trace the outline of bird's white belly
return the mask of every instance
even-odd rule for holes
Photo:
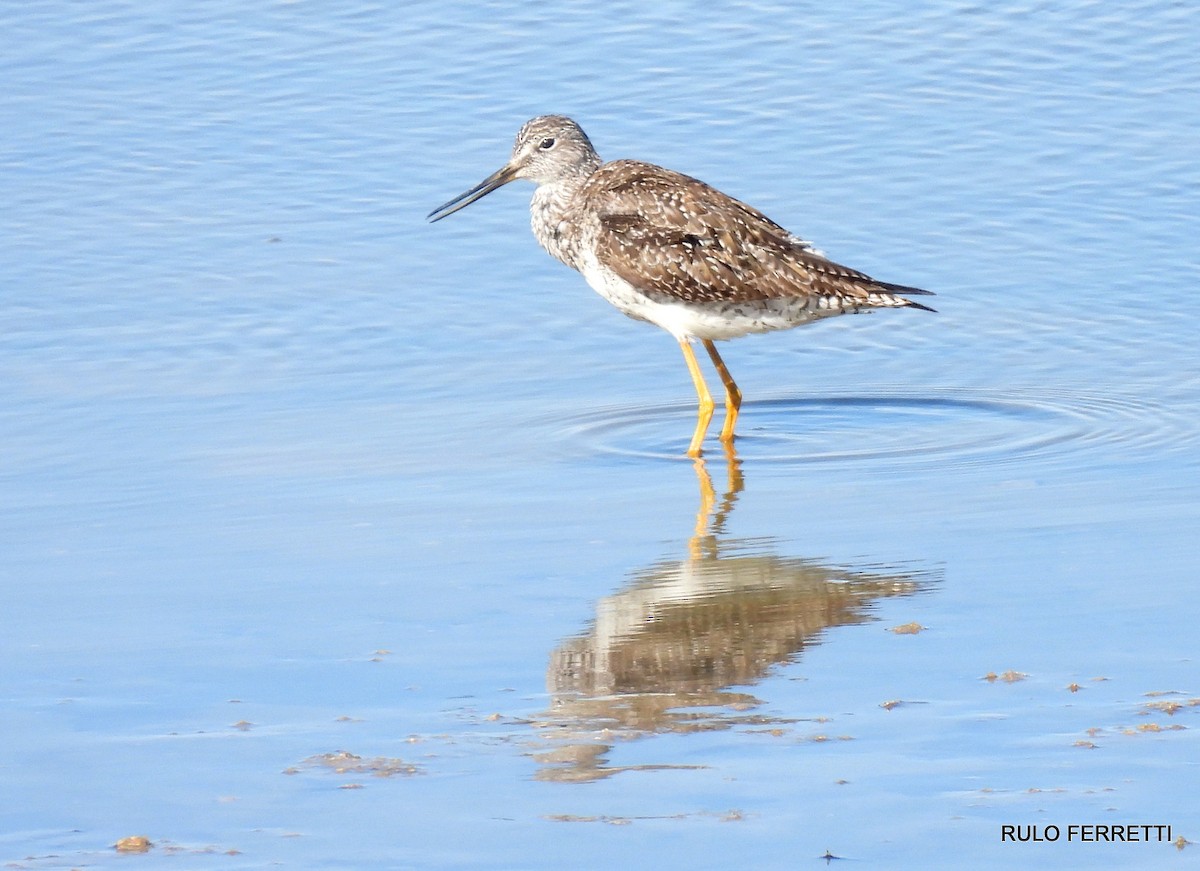
[[[585,257],[580,271],[594,290],[627,316],[654,324],[667,331],[679,340],[696,339],[722,340],[735,338],[749,334],[785,329],[842,312],[824,307],[813,298],[746,302],[686,303],[675,301],[659,301],[649,298],[615,273],[601,266],[592,257]]]

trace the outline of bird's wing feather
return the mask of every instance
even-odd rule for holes
[[[686,302],[758,302],[800,297],[829,298],[845,308],[914,304],[899,295],[926,291],[878,282],[863,273],[832,262],[755,209],[693,178],[654,165],[620,160],[601,167],[583,189],[587,207],[597,218],[595,253],[602,264],[648,295]]]

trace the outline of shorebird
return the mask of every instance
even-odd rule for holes
[[[731,446],[742,396],[713,342],[756,333],[790,328],[828,317],[872,309],[905,307],[935,311],[906,297],[932,294],[927,290],[880,281],[829,260],[809,243],[747,205],[694,178],[653,164],[630,160],[602,161],[584,131],[568,116],[550,115],[533,118],[518,131],[509,161],[484,181],[428,213],[432,223],[455,213],[511,181],[524,178],[537,184],[531,203],[531,228],[540,245],[552,256],[581,273],[592,288],[627,316],[657,325],[672,334],[680,345],[698,397],[698,420],[686,455],[698,458],[715,406],[692,347],[697,340],[705,348],[724,386],[726,415],[719,439]]]

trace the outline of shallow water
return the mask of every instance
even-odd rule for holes
[[[1171,840],[1200,841],[1197,660],[1200,383],[1196,337],[1200,16],[1184,5],[858,8],[854,12],[748,5],[721,14],[682,7],[491,7],[207,4],[180,13],[104,4],[10,9],[2,41],[5,208],[0,216],[0,440],[1,721],[0,858],[18,868],[116,867],[118,838],[147,835],[143,867],[801,867],[832,855],[878,867],[1196,867],[1200,846],[1067,842],[1069,824],[1170,824]],[[622,318],[531,240],[525,190],[507,189],[433,227],[424,213],[498,168],[526,117],[552,111],[575,115],[605,157],[636,156],[694,174],[750,202],[852,267],[936,291],[937,313],[885,312],[727,344],[722,352],[747,398],[732,459],[713,442],[702,465],[683,459],[694,413],[688,376],[671,337]],[[1059,825],[1057,843],[1004,843],[1002,825]]]

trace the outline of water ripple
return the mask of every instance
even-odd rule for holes
[[[946,390],[921,394],[823,395],[779,398],[745,402],[739,423],[738,454],[744,459],[768,463],[793,464],[864,462],[896,467],[993,465],[1053,458],[1066,464],[1068,456],[1080,460],[1103,448],[1129,453],[1180,450],[1199,441],[1197,428],[1188,417],[1142,397],[1091,394],[1061,390],[995,392]],[[680,459],[691,431],[695,406],[678,402],[670,405],[612,407],[550,422],[565,441],[589,452],[650,459]],[[718,407],[711,433],[719,428],[721,411]],[[708,452],[716,451],[718,442],[710,435]]]

